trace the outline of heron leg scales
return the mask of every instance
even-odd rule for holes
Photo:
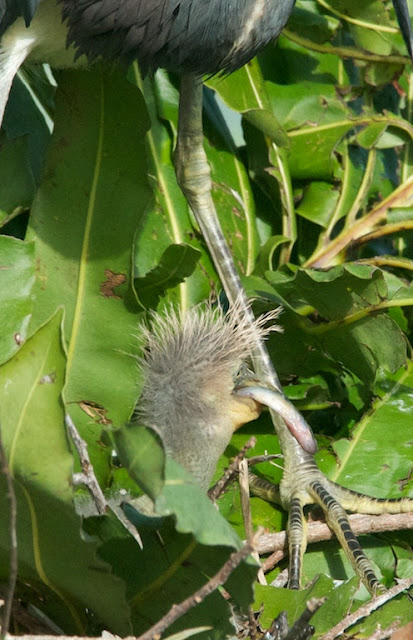
[[[250,474],[252,492],[268,501],[281,503],[289,512],[288,532],[290,556],[289,563],[289,587],[300,588],[303,555],[307,544],[306,525],[303,510],[304,506],[315,503],[322,507],[328,524],[336,535],[354,568],[370,592],[374,593],[383,588],[377,579],[371,566],[351,529],[345,509],[357,512],[372,513],[413,511],[413,500],[404,499],[391,501],[374,499],[345,489],[327,479],[317,467],[312,455],[303,449],[291,433],[282,419],[274,411],[270,411],[284,457],[284,474],[278,490],[269,482]],[[222,231],[211,194],[212,188],[210,170],[203,144],[202,109],[202,83],[194,76],[183,76],[181,83],[177,149],[175,153],[175,163],[178,182],[196,219],[229,300],[233,305],[236,301],[240,313],[253,322],[254,318],[228,246]],[[263,383],[281,391],[281,386],[267,350],[258,335],[253,360],[256,375]]]
[[[327,524],[335,534],[352,565],[355,571],[359,576],[369,591],[374,594],[385,589],[376,577],[370,562],[364,553],[358,541],[351,528],[349,520],[346,512],[342,506],[327,489],[319,481],[315,481],[308,487],[316,503],[323,508]]]
[[[282,501],[279,487],[271,482],[252,473],[249,474],[250,490],[253,495],[272,503],[281,504],[288,509],[290,514],[287,526],[287,534],[289,542],[289,587],[295,589],[300,587],[302,557],[306,547],[306,528],[301,525],[302,507],[309,504],[316,504],[322,508],[328,525],[336,536],[357,574],[370,592],[374,594],[385,589],[376,578],[369,560],[365,555],[351,527],[346,510],[356,513],[372,515],[407,513],[413,512],[413,498],[384,499],[376,498],[347,489],[327,479],[315,465],[303,471],[297,468],[297,477],[291,484],[288,477],[282,480],[287,483],[287,487],[300,488],[300,495],[285,497],[285,490]]]
[[[288,587],[292,589],[299,589],[301,582],[302,560],[307,544],[307,524],[305,519],[303,510],[304,504],[301,497],[299,495],[292,497],[290,504],[288,523],[287,527],[288,533],[289,561],[289,568]]]
[[[212,185],[209,165],[203,144],[202,110],[203,88],[199,79],[194,76],[186,75],[181,81],[177,146],[175,152],[175,166],[178,183],[196,219],[228,298],[232,304],[237,303],[240,313],[253,322],[254,317],[219,222],[212,196]],[[281,392],[281,386],[267,350],[260,339],[257,339],[256,355],[254,365],[263,379]]]

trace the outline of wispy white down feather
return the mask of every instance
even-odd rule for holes
[[[162,315],[152,314],[151,329],[142,328],[147,345],[145,355],[138,360],[144,380],[144,387],[137,409],[137,416],[139,420],[156,428],[162,439],[167,452],[195,475],[202,485],[207,485],[215,469],[218,459],[228,444],[234,429],[234,416],[231,412],[234,404],[234,380],[240,368],[248,359],[256,343],[257,337],[264,338],[275,326],[267,326],[278,316],[279,310],[260,316],[253,325],[239,314],[236,304],[226,315],[221,308],[195,306],[184,313],[170,309]]]

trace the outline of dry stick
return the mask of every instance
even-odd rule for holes
[[[257,635],[258,625],[257,620],[254,613],[253,607],[250,605],[248,608],[248,636],[249,640],[257,640]]]
[[[310,621],[312,617],[324,603],[326,600],[325,596],[324,598],[311,598],[306,604],[306,608],[299,618],[295,622],[283,640],[305,640],[313,635],[313,631],[309,625]]]
[[[255,446],[257,440],[253,435],[247,442],[234,459],[217,483],[210,488],[208,492],[208,497],[213,501],[217,500],[219,496],[223,493],[226,488],[237,475],[240,461],[244,459],[247,451]]]
[[[248,461],[248,465],[250,466],[254,466],[261,463],[268,462],[272,461],[276,459],[282,459],[284,455],[280,454],[263,454],[265,455],[260,455],[251,457],[247,459]],[[278,468],[282,468],[281,466]]]
[[[245,458],[239,462],[239,480],[240,490],[241,508],[246,539],[250,544],[254,536],[252,521],[250,497],[249,485],[248,464],[247,460]],[[258,582],[263,585],[267,586],[267,582],[260,566],[257,576]],[[260,563],[258,552],[254,552],[252,555],[259,565]]]
[[[352,614],[350,614],[325,634],[318,639],[320,640],[333,640],[344,632],[348,628],[369,615],[375,610],[393,598],[409,588],[413,583],[413,578],[402,580],[395,586],[383,593],[375,597]]]
[[[367,640],[387,640],[391,638],[393,634],[400,626],[400,621],[394,621],[390,626],[383,630],[379,624],[378,627],[375,631]]]
[[[9,531],[10,548],[9,571],[9,578],[4,605],[0,632],[2,636],[6,634],[9,626],[17,578],[18,564],[18,554],[16,526],[17,520],[17,503],[13,480],[10,471],[6,454],[3,445],[2,437],[0,432],[0,464],[2,472],[5,477],[7,485],[7,496],[10,503],[9,516],[10,516]]]
[[[99,484],[95,475],[94,470],[89,457],[86,441],[82,439],[70,416],[66,414],[65,419],[65,423],[78,454],[82,469],[82,473],[77,473],[73,475],[74,484],[84,484],[88,490],[94,502],[98,512],[101,515],[105,514],[108,507],[107,501]]]
[[[98,514],[103,515],[110,509],[139,545],[143,549],[143,543],[138,531],[126,517],[120,507],[109,505],[96,477],[88,452],[86,441],[82,439],[70,416],[67,413],[64,420],[78,454],[82,469],[82,473],[77,473],[73,475],[73,480],[75,484],[81,484],[85,485],[89,492],[96,507]]]
[[[282,561],[286,555],[286,551],[282,550],[275,551],[267,558],[261,563],[262,572],[266,573],[270,571]],[[281,532],[284,533],[286,532]]]
[[[392,640],[407,640],[412,638],[413,636],[413,620],[402,627],[400,627],[395,631],[393,637],[392,635]]]
[[[233,553],[219,571],[202,587],[193,594],[179,604],[173,605],[167,614],[157,623],[147,631],[135,640],[158,640],[167,628],[191,609],[199,604],[209,595],[226,582],[229,576],[242,561],[255,550],[258,539],[262,533],[262,529],[259,529],[254,536],[251,544],[247,543],[238,551]],[[132,640],[132,638],[128,638],[125,640]]]
[[[377,516],[361,514],[353,514],[349,516],[351,527],[355,535],[385,532],[392,531],[413,529],[413,513],[404,513],[400,514],[382,514]],[[263,564],[263,570],[267,571],[283,558],[285,554],[286,544],[286,531],[273,534],[266,533],[260,538],[258,549],[260,555],[267,553],[273,553],[274,557],[274,563],[272,564],[269,557]],[[332,539],[334,535],[328,527],[326,523],[318,521],[310,521],[308,525],[308,542],[309,544]]]

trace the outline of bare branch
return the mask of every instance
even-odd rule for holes
[[[217,500],[220,495],[224,492],[227,487],[238,474],[239,465],[240,461],[244,459],[248,450],[254,447],[257,441],[257,440],[253,435],[247,442],[234,459],[224,473],[218,482],[208,490],[208,497],[213,501]]]
[[[375,631],[367,640],[388,640],[393,637],[394,632],[398,629],[400,625],[400,621],[394,621],[390,626],[383,630],[379,623],[378,627]]]
[[[96,507],[97,513],[103,515],[110,509],[139,545],[142,550],[143,546],[142,540],[137,530],[134,526],[127,518],[120,507],[113,505],[109,505],[96,477],[88,452],[87,443],[81,437],[70,416],[66,413],[65,422],[71,438],[77,451],[82,469],[82,473],[74,474],[73,477],[74,484],[82,484],[86,486]]]
[[[349,515],[350,524],[355,535],[377,533],[388,531],[392,531],[413,529],[413,513],[402,513],[400,514],[383,514],[375,516],[371,515],[357,514]],[[284,552],[286,545],[286,531],[273,534],[266,533],[260,538],[258,549],[260,555],[267,553],[280,552]],[[326,523],[319,521],[310,521],[308,525],[308,544],[332,539],[334,535],[329,528]],[[277,555],[278,563],[282,558]]]
[[[249,481],[248,462],[244,457],[239,463],[239,482],[240,488],[241,508],[244,525],[245,534],[247,542],[251,544],[254,535],[253,530],[250,498]],[[267,585],[267,581],[261,568],[260,568],[257,575],[258,582],[263,585]],[[256,551],[252,554],[258,564],[260,564],[260,560],[258,552]]]
[[[65,423],[78,454],[82,470],[82,474],[74,474],[73,479],[76,484],[84,484],[88,490],[95,504],[97,510],[100,515],[105,514],[108,504],[95,475],[93,467],[88,453],[87,444],[81,437],[70,416],[66,414],[65,419]]]
[[[258,530],[253,539],[252,544],[246,543],[239,551],[232,553],[228,560],[216,574],[202,587],[193,594],[179,604],[173,605],[167,614],[156,624],[136,640],[158,640],[166,629],[174,622],[181,617],[191,609],[199,604],[209,595],[226,582],[229,576],[242,561],[253,552],[256,547],[258,540],[263,530]],[[126,640],[133,640],[130,637]]]
[[[347,629],[369,615],[375,610],[393,598],[409,588],[413,583],[413,578],[402,580],[395,586],[385,592],[373,598],[353,613],[347,616],[319,639],[320,640],[333,640]]]

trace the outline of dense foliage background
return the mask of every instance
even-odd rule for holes
[[[103,628],[119,634],[140,633],[205,582],[241,544],[244,533],[236,486],[219,499],[220,515],[197,488],[181,481],[182,471],[165,460],[150,432],[122,427],[116,438],[126,466],[156,501],[164,520],[139,519],[137,525],[144,543],[143,551],[112,514],[81,520],[73,509],[72,469],[78,465],[65,431],[64,416],[68,412],[88,444],[95,471],[104,490],[141,491],[113,453],[112,430],[126,424],[131,415],[141,386],[134,356],[139,353],[138,324],[149,310],[171,302],[186,308],[220,292],[220,284],[175,178],[171,154],[176,138],[178,80],[161,71],[143,81],[135,65],[126,79],[114,69],[56,72],[57,90],[47,70],[24,69],[13,88],[0,141],[0,415],[2,436],[17,494],[19,562],[17,597],[29,607],[29,623],[14,610],[15,631],[50,629],[50,621],[64,633],[99,634]],[[227,238],[258,313],[281,303],[284,333],[271,336],[269,347],[286,390],[314,428],[319,440],[318,465],[329,477],[345,486],[380,497],[413,496],[413,372],[410,348],[413,262],[412,93],[411,70],[389,1],[300,0],[280,41],[231,77],[207,79],[205,93],[205,144],[213,175],[214,198]],[[261,621],[264,627],[284,608],[293,623],[309,596],[328,596],[313,622],[319,637],[368,597],[335,541],[311,546],[304,562],[304,592],[292,592],[270,585],[284,564],[267,574],[268,586],[251,587],[255,571],[251,561],[240,566],[225,588],[243,606],[253,601],[256,611],[264,603]],[[401,532],[363,537],[361,543],[386,585],[413,572],[411,533]],[[231,631],[228,604],[217,591],[170,629],[210,626],[204,637],[221,637]],[[216,476],[251,435],[259,435],[255,453],[280,451],[270,422],[265,416],[236,433]],[[413,619],[411,603],[402,595],[351,629],[367,638],[379,621],[384,629],[398,616],[403,624]],[[5,483],[1,478],[0,577],[7,585],[9,552],[8,505]],[[253,497],[253,523],[277,531],[286,524],[285,512]],[[276,482],[282,471],[266,462],[259,471]],[[179,478],[180,492],[169,488]],[[40,624],[38,611],[49,617]]]

